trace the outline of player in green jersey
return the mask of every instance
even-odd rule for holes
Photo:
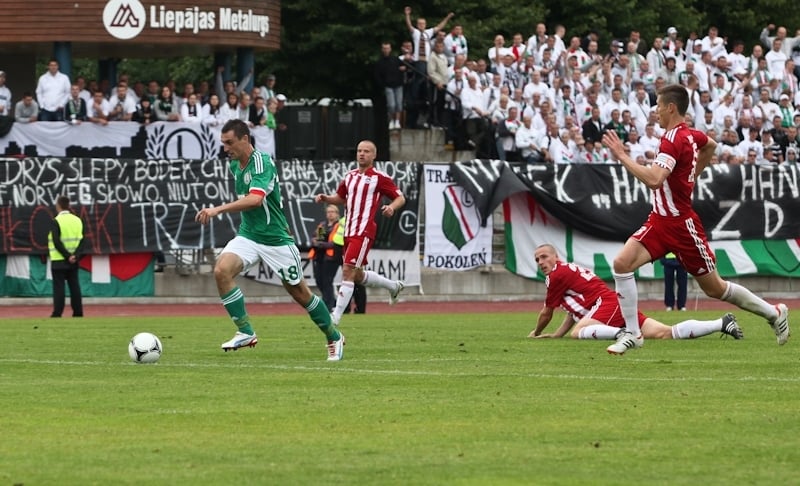
[[[215,265],[214,274],[221,300],[238,329],[233,338],[220,346],[226,351],[255,346],[258,341],[245,308],[244,295],[235,282],[235,277],[244,270],[256,265],[261,261],[279,275],[287,291],[297,303],[304,307],[313,321],[327,337],[328,361],[339,361],[343,358],[344,335],[332,324],[330,314],[324,303],[311,292],[304,279],[298,250],[290,233],[282,208],[282,201],[276,167],[268,154],[255,150],[251,142],[251,134],[245,122],[235,119],[227,122],[222,128],[221,141],[231,160],[229,168],[235,179],[235,188],[238,200],[218,206],[201,209],[196,216],[196,221],[205,224],[222,213],[241,213],[241,223],[237,235],[224,248]]]

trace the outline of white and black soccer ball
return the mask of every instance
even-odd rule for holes
[[[139,363],[154,363],[159,360],[163,350],[161,341],[153,334],[146,332],[142,332],[134,336],[130,341],[128,348],[129,355],[132,361]]]

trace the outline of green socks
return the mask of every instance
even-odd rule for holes
[[[228,293],[221,297],[221,301],[229,314],[232,320],[237,326],[240,332],[250,335],[255,334],[246,311],[244,296],[239,287],[236,287]],[[312,320],[326,336],[329,341],[334,341],[340,339],[340,333],[332,323],[330,313],[322,301],[318,296],[313,295],[312,299],[305,308]]]
[[[312,299],[305,308],[312,320],[322,331],[326,336],[329,341],[336,341],[340,339],[340,333],[332,323],[330,313],[322,301],[317,295],[313,295]]]
[[[250,323],[249,317],[246,313],[244,296],[239,287],[236,287],[232,290],[220,298],[222,302],[234,323],[238,328],[240,332],[250,335],[255,335],[254,331]]]

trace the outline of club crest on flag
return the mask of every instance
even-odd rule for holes
[[[472,196],[460,186],[454,184],[445,187],[443,192],[444,208],[442,219],[442,231],[446,238],[460,250],[470,241],[474,239],[480,229],[480,216]]]

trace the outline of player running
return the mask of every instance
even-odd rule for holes
[[[704,133],[686,126],[684,118],[689,102],[688,91],[681,85],[669,85],[659,91],[657,101],[659,124],[666,130],[661,139],[658,155],[651,165],[640,165],[626,154],[624,145],[614,131],[606,131],[601,140],[630,173],[652,190],[652,210],[647,220],[626,242],[613,262],[614,278],[626,329],[607,350],[611,354],[623,354],[629,349],[642,347],[644,340],[638,325],[638,292],[633,272],[646,263],[656,260],[672,252],[708,296],[725,301],[764,318],[773,329],[779,345],[786,344],[790,334],[787,305],[783,304],[772,305],[739,284],[723,280],[718,273],[714,254],[709,245],[702,223],[692,206],[693,190],[697,175],[709,164],[717,144]]]
[[[390,292],[390,304],[395,304],[404,286],[404,282],[390,280],[375,272],[362,269],[367,263],[367,257],[375,238],[377,227],[375,216],[379,209],[384,216],[391,217],[406,203],[402,193],[388,175],[375,169],[376,147],[372,141],[365,140],[358,143],[356,156],[358,167],[348,172],[334,194],[318,194],[315,198],[316,203],[346,204],[346,220],[344,236],[342,279],[332,317],[334,323],[338,324],[353,294],[355,284],[373,287],[382,287]],[[383,196],[391,200],[390,204],[379,204]]]
[[[292,298],[306,310],[312,320],[327,337],[328,362],[342,360],[345,338],[332,323],[330,313],[322,300],[312,293],[304,280],[299,252],[290,233],[283,211],[282,199],[275,166],[269,155],[255,150],[251,142],[251,134],[246,124],[240,120],[230,120],[222,127],[221,138],[224,149],[231,158],[229,167],[234,177],[237,200],[220,206],[201,209],[195,219],[204,225],[222,213],[241,213],[241,223],[237,235],[225,247],[216,262],[214,274],[221,300],[238,330],[232,339],[220,345],[224,351],[256,346],[258,340],[245,307],[244,295],[234,280],[237,275],[261,261],[279,275],[284,287]]]

